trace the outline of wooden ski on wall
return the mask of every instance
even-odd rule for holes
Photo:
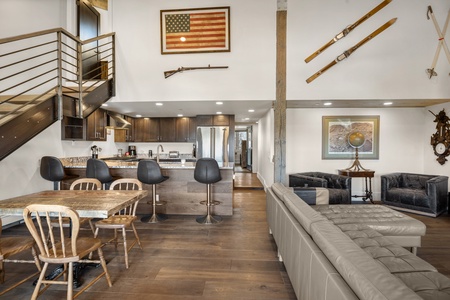
[[[307,63],[316,57],[325,50],[339,40],[346,36],[354,29],[365,21],[371,17],[383,8],[389,4],[392,0],[384,0],[384,1],[367,13],[362,17],[359,19],[354,23],[348,26],[342,31],[339,33],[331,40],[312,54],[305,59],[306,64]]]
[[[438,44],[431,68],[427,70],[430,80],[433,76],[437,76],[437,74],[434,69],[435,69],[438,59],[440,54],[441,48],[444,48],[444,53],[445,51],[449,64],[450,62],[450,52],[448,46],[444,40],[447,30],[450,18],[450,9],[449,12],[448,12],[444,27],[442,31],[441,30],[434,15],[433,11],[431,7],[432,6],[428,6],[427,15],[427,19],[430,19],[430,15],[433,22],[437,32],[438,36]]]
[[[375,37],[396,22],[397,18],[393,18],[381,26],[362,40],[352,47],[345,51],[334,60],[326,66],[307,79],[306,82],[309,83],[311,82],[335,65],[339,62],[347,58],[355,51],[360,47]]]

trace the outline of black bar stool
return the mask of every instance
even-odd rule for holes
[[[111,183],[115,180],[120,178],[121,177],[112,176],[110,172],[110,170],[107,164],[102,160],[91,158],[87,161],[86,173],[86,177],[89,178],[95,178],[99,180],[102,184],[103,185],[105,190],[108,190]]]
[[[197,222],[203,224],[212,224],[217,223],[222,221],[222,218],[219,216],[215,216],[211,215],[211,206],[220,202],[216,201],[212,202],[211,197],[211,184],[218,182],[222,180],[219,167],[217,161],[212,158],[201,158],[197,160],[194,172],[194,178],[196,181],[207,185],[207,201],[206,199],[207,214],[196,219]]]
[[[58,158],[51,156],[45,156],[41,158],[40,169],[40,173],[41,177],[45,179],[54,183],[54,190],[58,190],[61,189],[61,181],[79,177],[76,175],[68,175],[65,173],[64,168],[61,162]]]
[[[147,223],[156,223],[163,220],[167,219],[167,216],[159,214],[156,214],[156,205],[163,205],[162,201],[156,201],[156,185],[170,178],[167,176],[163,176],[160,168],[157,162],[153,160],[141,160],[138,164],[137,175],[138,179],[143,183],[152,185],[152,202],[147,204],[152,204],[153,211],[151,216],[146,216],[141,219],[142,222]]]

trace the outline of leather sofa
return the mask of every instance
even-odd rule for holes
[[[314,187],[318,187],[327,188],[329,192],[329,204],[351,204],[351,177],[335,174],[326,173],[320,172],[302,172],[302,173],[289,174],[289,186],[294,188],[294,192],[300,196],[302,196],[302,189],[307,187],[309,188]]]
[[[306,203],[289,188],[280,183],[276,183],[266,190],[268,227],[278,247],[279,259],[283,261],[297,297],[304,300],[381,299],[386,300],[423,299],[427,300],[450,299],[450,279],[440,273],[431,265],[392,241],[379,232],[376,223],[384,227],[384,232],[399,238],[410,235],[424,235],[425,225],[419,221],[380,205],[337,205],[342,208],[333,209],[334,205],[325,205],[324,211],[332,210],[326,216]],[[381,214],[371,220],[372,225],[357,221],[352,222],[360,212],[356,211],[353,217],[344,207],[366,206],[368,211],[372,208]],[[386,219],[378,217],[386,213]],[[365,219],[370,220],[369,214]],[[407,229],[412,225],[413,229]]]
[[[436,217],[447,210],[448,198],[448,176],[429,175],[409,173],[393,173],[381,176],[381,199],[382,203],[395,209],[424,215]]]

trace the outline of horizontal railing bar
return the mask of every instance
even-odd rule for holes
[[[83,44],[87,44],[92,43],[92,42],[101,40],[107,37],[111,37],[115,35],[115,32],[111,32],[113,33],[104,34],[87,40],[82,41],[81,43]]]
[[[59,68],[55,68],[53,69],[48,71],[40,74],[31,78],[21,82],[8,88],[4,90],[0,91],[0,94],[2,94],[7,91],[11,89],[15,88],[23,84],[31,81],[42,76],[50,73],[58,69]]]
[[[55,77],[51,78],[46,81],[45,81],[40,84],[34,86],[27,90],[23,91],[23,92],[16,95],[4,101],[0,101],[0,104],[6,103],[6,102],[11,100],[21,95],[23,95],[28,92],[32,90],[49,82],[58,78],[56,75]]]
[[[42,53],[38,55],[25,59],[12,63],[8,65],[2,66],[0,66],[0,69],[6,68],[17,64],[31,60],[45,55],[49,54],[53,52],[55,52],[58,50],[54,49],[56,50],[47,51],[49,52]]]
[[[49,34],[54,33],[61,32],[63,33],[70,38],[79,43],[83,42],[77,37],[73,35],[69,32],[62,28],[53,28],[55,29],[51,29],[39,31],[27,34],[20,35],[12,37],[4,38],[0,39],[0,44],[3,44],[17,41],[32,38]]]
[[[14,51],[0,55],[0,58],[3,57],[14,54],[19,53],[24,51],[29,50],[40,47],[54,43],[58,41],[56,40],[54,40],[52,41],[29,47]]]
[[[62,62],[66,63],[76,68],[78,68],[78,66],[66,60],[62,60]]]
[[[61,42],[61,44],[65,46],[67,48],[71,50],[76,53],[77,51],[77,49],[71,46],[64,42]]]
[[[48,61],[38,65],[32,67],[21,71],[10,75],[6,77],[2,78],[0,78],[0,81],[16,76],[23,73],[31,70],[42,66],[49,63],[56,61],[57,61],[57,58],[54,59],[49,61]]]
[[[77,57],[72,55],[68,53],[63,50],[62,49],[62,54],[66,55],[71,58],[75,60],[77,60]]]

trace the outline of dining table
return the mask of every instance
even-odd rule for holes
[[[147,196],[148,190],[48,190],[2,200],[0,200],[0,215],[10,215],[23,216],[23,211],[28,205],[37,204],[64,205],[76,210],[80,217],[93,218],[106,218],[114,214],[135,202]],[[74,288],[80,287],[81,283],[80,277],[82,269],[85,264],[77,264],[74,268]],[[64,270],[63,266],[59,266],[45,278],[50,281],[55,278]]]

